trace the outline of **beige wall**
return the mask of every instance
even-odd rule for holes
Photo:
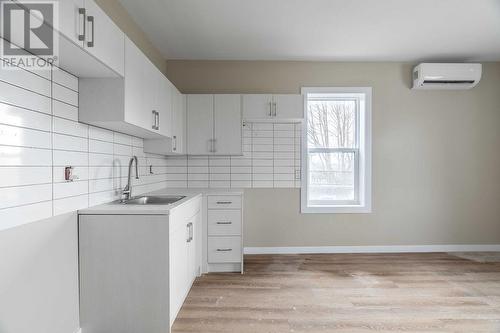
[[[96,2],[125,34],[136,44],[157,67],[161,71],[165,73],[165,60],[159,51],[149,40],[142,30],[131,17],[122,5],[116,0],[96,0]]]
[[[183,93],[298,93],[301,86],[373,86],[373,214],[299,214],[299,189],[251,189],[245,191],[245,246],[294,246],[470,244],[500,244],[500,63],[485,64],[483,81],[471,91],[413,91],[409,89],[412,64],[398,63],[247,62],[168,61],[166,74]]]

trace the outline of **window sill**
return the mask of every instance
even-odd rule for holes
[[[341,205],[337,206],[310,206],[301,208],[301,213],[304,214],[368,214],[372,212],[371,207],[367,206],[355,205]]]

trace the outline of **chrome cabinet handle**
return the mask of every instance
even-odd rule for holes
[[[83,21],[82,19],[83,25],[83,34],[79,34],[78,36],[78,40],[80,41],[84,41],[86,36],[86,9],[84,8],[79,8],[78,10],[78,14],[83,17]]]
[[[220,252],[228,252],[233,250],[230,248],[219,248],[215,251]]]
[[[156,115],[156,111],[154,110],[152,110],[153,120],[152,129],[156,130],[156,119],[157,121]]]
[[[95,27],[94,16],[88,16],[87,19],[89,23],[91,23],[92,28],[91,37],[92,35],[92,40],[88,42],[87,41],[87,46],[91,48],[95,46],[94,45],[95,39],[94,40],[95,34]]]
[[[269,102],[269,115],[268,113],[269,117],[272,117],[272,104],[273,103]]]
[[[156,130],[159,130],[160,128],[160,116],[159,112],[156,111]]]
[[[192,236],[193,232],[192,234],[192,226],[193,224],[191,222],[186,225],[188,233],[188,237],[186,241],[187,243],[188,241],[188,243],[192,241],[193,237]]]
[[[173,151],[176,151],[177,149],[177,137],[175,136],[173,136]]]
[[[215,203],[220,204],[232,204],[232,202],[230,201],[218,201]]]
[[[233,223],[230,221],[220,221],[215,223],[218,225],[230,225]]]
[[[273,104],[274,113],[273,111],[273,116],[276,117],[277,115],[277,104],[275,101]]]

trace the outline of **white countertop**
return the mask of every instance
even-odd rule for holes
[[[197,197],[204,195],[242,195],[244,190],[234,189],[208,189],[164,188],[164,189],[142,194],[137,196],[160,195],[182,195],[186,197],[172,204],[160,205],[129,205],[117,203],[108,203],[87,208],[78,211],[78,214],[83,215],[168,215],[170,211]]]

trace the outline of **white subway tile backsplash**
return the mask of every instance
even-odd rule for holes
[[[252,172],[252,168],[248,166],[241,167],[239,166],[231,166],[230,171],[231,174],[248,174]]]
[[[59,69],[54,69],[53,73],[43,73],[45,78],[23,71],[0,72],[0,230],[103,203],[118,199],[127,180],[128,163],[133,153],[138,156],[140,180],[133,179],[135,195],[164,187],[168,184],[167,178],[176,178],[175,184],[183,187],[187,187],[187,158],[180,159],[179,166],[173,161],[174,167],[182,167],[175,176],[169,176],[167,165],[171,164],[164,156],[145,154],[143,150],[143,139],[83,124],[78,122],[78,78]],[[74,181],[65,181],[65,169],[68,165],[73,167]],[[208,158],[204,156],[201,163],[208,169]],[[208,185],[209,175],[205,173],[205,181]],[[151,164],[153,175],[148,171]],[[218,160],[214,163],[228,163]]]
[[[115,143],[130,146],[132,146],[132,137],[128,135],[120,133],[115,132],[114,134],[113,141]]]
[[[198,174],[194,173],[189,173],[187,177],[188,180],[191,181],[209,180],[209,174],[207,173],[202,173]]]
[[[252,186],[252,182],[250,181],[235,181],[231,180],[231,187],[234,188],[251,188]]]
[[[53,188],[54,194],[54,199],[58,199],[66,197],[81,195],[88,193],[89,188],[88,185],[88,181],[78,181],[59,183],[55,183]]]
[[[53,149],[62,150],[74,151],[87,152],[88,150],[88,140],[85,138],[78,137],[59,134],[53,133]]]
[[[59,117],[75,121],[78,121],[78,108],[74,106],[55,100],[52,100],[53,115]]]
[[[132,146],[128,145],[118,144],[114,143],[116,144],[113,144],[113,153],[116,155],[124,155],[130,157],[132,154]]]
[[[259,166],[253,166],[252,169],[252,173],[256,174],[260,174],[267,173],[272,174],[273,172],[273,167],[271,166],[265,166],[263,167]]]
[[[268,187],[282,187],[286,188],[300,186],[300,182],[295,181],[295,170],[300,171],[300,158],[296,160],[295,155],[300,156],[300,138],[301,134],[300,127],[292,123],[246,123],[243,132],[243,156],[192,156],[168,157],[166,161],[167,166],[166,171],[167,186],[176,187],[231,187],[235,188]]]
[[[205,167],[201,166],[188,166],[188,172],[189,174],[193,174],[208,173],[209,171],[208,166]]]
[[[65,151],[53,150],[53,166],[88,166],[89,154],[86,152],[81,152]]]
[[[241,174],[233,173],[230,175],[231,181],[251,181],[252,179],[252,174],[249,173],[245,174]]]
[[[73,90],[67,88],[58,84],[54,83],[52,85],[52,91],[53,97],[54,99],[68,104],[74,106],[78,107],[78,93]]]
[[[75,178],[75,180],[88,180],[89,178],[89,168],[86,166],[76,166],[74,167],[73,168],[73,175]],[[53,178],[54,183],[65,182],[66,182],[65,177],[65,167],[61,166],[55,166],[51,169],[53,169]]]
[[[2,124],[21,127],[45,131],[51,131],[51,116],[47,114],[36,112],[7,104],[0,103],[0,123]]]
[[[94,166],[111,167],[115,164],[115,160],[113,156],[113,155],[108,154],[90,153],[89,154],[89,166]]]
[[[0,166],[0,187],[22,186],[27,185],[41,184],[48,183],[52,183],[52,169],[50,166],[40,167],[10,167]]]
[[[53,132],[56,133],[74,136],[85,138],[89,138],[88,137],[89,126],[85,124],[58,117],[53,117]]]
[[[0,81],[23,88],[35,93],[43,95],[49,97],[51,96],[50,81],[37,75],[22,69],[14,70],[5,69],[0,66]]]
[[[52,166],[52,154],[51,150],[45,149],[32,148],[18,147],[4,146],[0,146],[0,166]]]
[[[67,72],[59,68],[55,67],[54,66],[52,73],[52,77],[54,82],[67,88],[71,89],[75,91],[78,91],[78,78]]]
[[[51,112],[51,98],[38,94],[32,92],[16,86],[11,85],[7,83],[0,81],[0,102],[9,104],[40,112],[48,114],[52,113]]]
[[[255,173],[252,176],[252,180],[255,181],[273,181],[273,174],[271,173],[263,173],[259,174]]]
[[[50,149],[51,144],[50,133],[42,131],[12,126],[4,125],[0,125],[0,140],[1,144],[13,146],[17,146]]]
[[[229,181],[231,178],[229,173],[225,174],[210,174],[209,177],[210,181]]]
[[[54,215],[58,215],[86,208],[88,207],[89,197],[88,193],[83,195],[58,199],[53,201],[53,207]]]
[[[89,130],[89,138],[91,139],[105,141],[109,143],[113,143],[114,136],[112,131],[96,127],[91,126]]]
[[[90,139],[89,142],[88,151],[91,153],[112,154],[113,154],[113,144],[112,142],[108,142],[97,140]]]
[[[2,209],[46,201],[52,199],[52,184],[43,184],[39,185],[35,185],[15,187],[10,187],[0,188],[0,213]]]
[[[28,223],[36,221],[45,219],[53,216],[52,212],[52,208],[53,204],[51,200],[43,202],[17,207],[5,209],[0,210],[0,229],[2,230],[22,225]]]

